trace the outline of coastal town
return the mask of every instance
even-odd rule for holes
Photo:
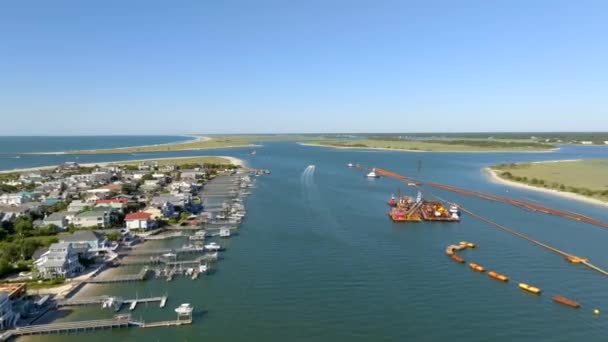
[[[1,339],[30,334],[22,327],[34,324],[48,312],[70,305],[100,305],[102,308],[114,308],[117,313],[125,303],[133,310],[138,302],[159,301],[162,308],[167,300],[167,295],[129,300],[110,296],[75,299],[75,296],[84,286],[161,278],[166,282],[181,274],[196,280],[199,275],[207,273],[218,259],[218,252],[225,250],[214,238],[227,238],[235,234],[246,214],[244,200],[250,193],[256,176],[271,173],[268,170],[251,170],[230,161],[201,158],[115,163],[100,166],[80,165],[71,161],[52,168],[0,174],[0,330],[6,331]],[[150,241],[180,238],[189,242],[178,248],[146,248]],[[121,267],[141,267],[139,273],[116,275],[111,271]],[[192,307],[177,308],[178,320],[164,325],[182,325],[178,310],[191,313]],[[122,317],[107,322],[107,327],[120,326]],[[129,319],[126,326],[139,324]]]

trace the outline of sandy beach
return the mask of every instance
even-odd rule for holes
[[[348,149],[371,150],[392,151],[403,152],[426,153],[552,153],[560,150],[560,147],[548,150],[528,151],[504,151],[498,150],[494,151],[488,150],[490,151],[435,151],[421,150],[401,149],[389,148],[367,147],[360,147],[338,146],[325,145],[319,144],[303,143],[299,142],[298,144],[304,146],[322,147],[340,149]]]
[[[512,187],[516,187],[528,190],[541,192],[566,198],[602,206],[608,206],[608,202],[603,201],[598,199],[591,198],[577,194],[551,189],[536,187],[529,185],[517,182],[504,179],[500,177],[496,171],[490,168],[484,168],[483,172],[488,175],[488,176],[492,182]]]
[[[157,158],[144,159],[132,160],[121,160],[104,162],[96,163],[84,163],[79,165],[86,167],[100,166],[101,167],[119,163],[136,163],[140,162],[165,160],[172,159],[172,160],[179,159],[188,159],[196,157],[215,157],[228,159],[232,164],[239,166],[246,167],[246,163],[242,160],[234,157],[228,156],[189,156],[187,157],[179,157]],[[0,170],[0,174],[19,172],[33,172],[38,171],[51,170],[55,169],[59,165],[51,165],[49,166],[43,166],[30,168],[26,168],[7,170]]]

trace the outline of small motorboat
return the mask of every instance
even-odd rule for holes
[[[373,178],[373,179],[381,177],[376,173],[376,169],[374,168],[373,167],[372,171],[371,171],[365,176],[368,178]]]
[[[211,242],[211,243],[204,245],[204,248],[211,251],[218,251],[222,248],[221,247],[218,243],[214,242]]]

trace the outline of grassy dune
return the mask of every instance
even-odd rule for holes
[[[529,163],[503,164],[490,168],[495,171],[498,176],[506,180],[513,181],[537,187],[556,190],[573,193],[592,198],[608,201],[608,159],[592,159],[588,160],[564,161]]]
[[[552,145],[525,141],[501,140],[444,140],[422,141],[398,140],[364,139],[365,140],[347,141],[321,141],[313,142],[312,144],[323,146],[358,148],[373,148],[428,152],[529,152],[548,151],[556,147]]]

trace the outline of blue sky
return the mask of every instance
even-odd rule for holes
[[[484,1],[281,0],[119,1],[2,1],[0,12],[0,134],[124,134],[338,132],[539,131],[608,130],[608,1]]]

